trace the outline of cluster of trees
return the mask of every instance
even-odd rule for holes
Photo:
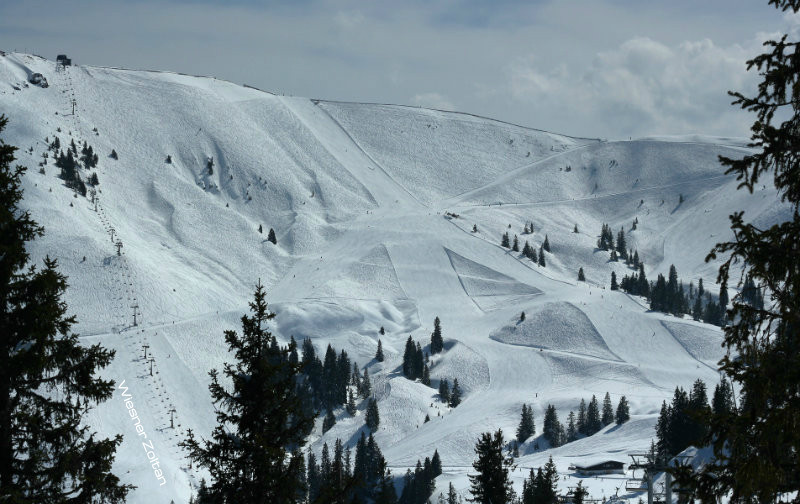
[[[67,150],[66,154],[61,151],[56,158],[55,164],[60,170],[59,178],[65,181],[65,185],[83,196],[87,193],[86,185],[83,181],[78,170],[80,167],[71,150]]]
[[[313,406],[317,411],[328,410],[347,404],[350,399],[350,385],[361,398],[366,399],[371,395],[371,382],[367,368],[361,373],[357,364],[351,361],[346,351],[342,350],[338,355],[330,344],[327,347],[323,361],[317,356],[313,343],[307,338],[302,341],[302,357],[298,357],[296,341],[292,337],[288,346],[289,353],[287,357],[292,364],[300,363],[299,377],[300,385],[308,395]]]
[[[537,252],[535,247],[531,246],[529,242],[526,239],[521,251],[522,255],[542,267],[546,267],[546,259],[543,251],[551,252],[551,248],[548,235],[546,235],[544,241]],[[514,234],[513,245],[510,241],[508,232],[504,232],[501,242],[501,246],[508,248],[516,252],[520,252],[519,242],[518,237]],[[532,233],[532,223],[530,232]]]
[[[86,186],[79,172],[82,163],[84,168],[88,170],[97,166],[98,162],[98,157],[91,146],[84,140],[80,155],[73,139],[65,152],[61,150],[61,143],[59,137],[55,135],[47,150],[52,151],[55,160],[55,164],[60,170],[59,178],[65,181],[65,185],[85,197],[87,191]],[[87,180],[90,186],[94,186],[98,185],[99,181],[96,173],[92,173]]]
[[[453,380],[452,389],[447,379],[441,379],[439,385],[439,394],[442,401],[446,404],[453,408],[458,406],[462,400],[462,392],[459,384],[457,378]]]
[[[706,385],[702,380],[697,379],[688,393],[681,387],[676,387],[671,404],[663,401],[656,429],[657,441],[656,448],[659,456],[668,458],[678,454],[691,445],[701,446],[705,441],[709,432],[709,427],[707,421],[709,414],[728,416],[735,411],[732,387],[726,380],[722,380],[715,389],[711,405],[709,405]]]
[[[518,497],[512,486],[509,474],[514,459],[505,455],[503,450],[504,442],[502,430],[493,433],[483,433],[475,446],[476,458],[472,465],[477,474],[469,474],[470,484],[471,502],[482,504],[510,503],[521,504],[557,504],[559,500],[557,491],[558,475],[556,466],[551,456],[545,466],[535,470],[531,469],[528,477],[524,481],[521,495]],[[572,495],[580,503],[586,494],[581,485]],[[452,499],[448,503],[455,502],[454,493],[451,488]]]
[[[442,466],[440,457],[437,449],[431,457],[426,457],[424,462],[417,461],[416,466],[413,473],[409,468],[404,477],[404,487],[399,499],[398,504],[426,504],[433,493],[435,486],[435,478],[442,474]]]
[[[535,471],[531,468],[528,478],[524,479],[522,492],[520,500],[520,504],[557,504],[559,501],[557,491],[557,485],[559,478],[556,467],[551,456],[543,468],[540,467]]]
[[[616,236],[616,242],[613,232],[608,224],[603,223],[602,226],[600,236],[597,243],[598,250],[610,251],[610,260],[615,261],[622,259],[627,265],[637,269],[640,267],[641,262],[639,257],[638,250],[628,249],[624,228],[621,227]],[[637,219],[634,223],[632,229],[636,229]]]
[[[429,357],[427,353],[423,353],[422,347],[418,342],[414,342],[410,335],[407,340],[403,357],[402,366],[403,375],[410,380],[420,379],[424,385],[430,385],[430,370],[428,364]]]
[[[606,393],[601,407],[595,395],[593,395],[587,406],[586,401],[582,399],[579,406],[577,415],[571,410],[568,416],[566,429],[559,420],[555,406],[549,404],[545,411],[543,430],[543,436],[551,446],[556,447],[575,440],[582,436],[591,436],[605,427],[613,423],[620,425],[630,419],[629,405],[625,396],[621,397],[615,410],[611,402],[610,393]]]
[[[688,292],[684,287],[683,282],[679,280],[675,266],[671,265],[667,279],[659,273],[656,282],[648,282],[644,270],[644,266],[640,262],[638,274],[626,275],[618,285],[616,279],[616,274],[612,272],[611,283],[611,290],[621,289],[631,294],[647,297],[650,305],[650,309],[679,316],[686,314],[692,315],[693,319],[720,326],[727,322],[726,311],[729,301],[726,282],[721,283],[719,298],[715,301],[709,292],[705,290],[701,279],[696,290],[690,281]],[[763,307],[763,296],[759,288],[752,282],[744,284],[748,288],[745,302]]]

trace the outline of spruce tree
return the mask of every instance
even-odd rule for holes
[[[336,419],[331,409],[328,409],[326,415],[323,420],[322,428],[322,432],[325,433],[333,427],[336,423]]]
[[[22,199],[21,180],[26,168],[19,165],[12,167],[16,148],[0,140],[0,335],[0,479],[0,502],[35,504],[49,502],[73,502],[78,495],[83,502],[123,502],[131,486],[121,484],[111,470],[116,448],[122,441],[121,436],[109,439],[99,437],[81,420],[86,411],[113,396],[114,382],[97,377],[97,373],[111,362],[115,354],[98,344],[82,345],[71,330],[76,318],[67,315],[67,306],[62,298],[67,287],[66,279],[57,269],[57,262],[46,257],[43,269],[35,269],[29,263],[28,242],[43,235],[43,229],[20,206]],[[0,134],[8,120],[0,115]]]
[[[520,251],[519,247],[519,243],[517,235],[515,234],[514,236],[512,248],[513,251],[518,252]]]
[[[250,306],[251,315],[242,315],[242,335],[232,330],[225,331],[225,340],[235,359],[235,363],[225,363],[223,370],[226,379],[222,382],[216,369],[210,371],[211,382],[209,389],[216,408],[217,425],[212,432],[210,439],[198,440],[190,428],[181,446],[188,450],[190,459],[208,470],[214,479],[209,491],[219,502],[282,503],[295,502],[298,491],[296,460],[287,455],[303,445],[313,425],[313,414],[306,409],[297,387],[301,366],[290,364],[288,348],[273,344],[274,338],[264,326],[276,315],[268,311],[264,289],[259,280]]]
[[[505,232],[502,237],[501,244],[501,246],[505,248],[509,248],[510,246],[510,242],[508,232]]]
[[[586,420],[586,434],[590,436],[602,429],[602,424],[598,402],[595,396],[593,395],[587,409]]]
[[[611,395],[607,392],[604,398],[602,412],[601,421],[603,426],[607,426],[614,422],[614,412],[610,396]]]
[[[360,380],[361,384],[359,392],[362,398],[365,399],[369,398],[372,393],[371,383],[367,367],[365,368],[362,376]]]
[[[577,439],[578,433],[576,421],[576,416],[574,412],[570,411],[568,418],[568,422],[566,432],[566,441],[569,442],[575,441]]]
[[[613,270],[611,274],[611,279],[610,290],[619,290],[619,286],[617,282],[617,279],[616,274]]]
[[[375,356],[375,360],[378,362],[383,362],[385,358],[384,355],[382,347],[382,343],[380,339],[379,338],[377,349]]]
[[[525,404],[523,404],[520,422],[517,429],[516,438],[519,443],[523,443],[531,436],[535,434],[535,427],[532,407]]]
[[[441,399],[445,404],[449,404],[450,398],[450,390],[449,383],[447,379],[441,379],[439,385],[439,394]]]
[[[539,249],[538,262],[539,266],[546,267],[546,262],[544,254],[544,250],[543,247]]]
[[[730,384],[728,382],[724,377],[719,384],[715,388],[712,400],[712,412],[715,417],[721,417],[733,414],[735,410],[733,399],[733,395]]]
[[[558,419],[557,412],[554,405],[548,404],[545,411],[542,434],[549,443],[551,447],[557,447],[561,445],[561,438],[560,433],[563,428]]]
[[[434,320],[434,329],[431,335],[430,351],[432,355],[443,351],[443,339],[441,330],[441,326],[439,317],[437,316]]]
[[[625,235],[624,228],[621,227],[617,235],[617,240],[616,249],[619,257],[625,260],[628,258],[627,251],[627,245]]]
[[[578,277],[578,281],[585,281],[585,275],[582,267],[579,268]]]
[[[616,410],[615,419],[616,424],[620,425],[626,422],[630,419],[630,415],[629,406],[626,397],[622,396],[619,402]]]
[[[480,504],[486,504],[509,503],[513,495],[513,490],[509,475],[509,469],[512,463],[511,459],[504,456],[503,451],[504,441],[502,431],[498,430],[494,435],[487,433],[482,434],[475,447],[477,457],[472,466],[478,474],[469,474],[471,501]]]
[[[577,426],[578,432],[582,434],[587,435],[587,410],[585,400],[581,399],[578,412],[577,421]]]
[[[270,228],[269,233],[268,231],[268,236],[267,240],[272,243],[277,245],[277,241],[275,232],[273,228]]]
[[[378,406],[376,399],[369,399],[365,417],[365,422],[367,426],[372,432],[376,431],[380,423],[380,418]]]
[[[457,379],[454,379],[451,391],[450,390],[449,406],[453,408],[457,407],[461,403],[462,399],[462,392]]]
[[[542,247],[545,251],[550,252],[551,252],[551,250],[549,240],[547,235],[546,234]]]

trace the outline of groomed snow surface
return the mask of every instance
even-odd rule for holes
[[[24,179],[25,205],[47,233],[31,245],[33,258],[56,257],[70,284],[66,298],[84,340],[117,350],[115,361],[103,374],[127,386],[168,482],[160,487],[119,394],[90,412],[86,422],[103,436],[124,435],[114,468],[124,482],[137,485],[128,502],[187,502],[204,471],[191,468],[177,445],[189,427],[206,436],[214,424],[207,372],[229,360],[222,331],[237,328],[258,279],[266,286],[279,339],[311,337],[320,352],[330,343],[370,370],[382,420],[376,437],[396,476],[438,448],[444,467],[436,495],[451,483],[466,496],[475,443],[481,433],[501,428],[512,439],[523,403],[533,404],[538,434],[547,403],[555,404],[562,422],[583,398],[626,395],[631,405],[632,421],[549,451],[541,438],[524,443],[514,476],[518,489],[525,474],[552,455],[562,475],[562,490],[577,483],[568,466],[610,459],[628,462],[627,453],[649,448],[659,407],[677,385],[688,387],[697,377],[716,385],[715,362],[723,355],[719,328],[648,311],[643,300],[606,289],[612,270],[620,277],[634,271],[595,248],[602,223],[625,229],[629,247],[638,250],[651,280],[674,263],[683,282],[702,280],[713,292],[717,264],[703,262],[708,249],[730,236],[727,215],[737,208],[764,224],[787,215],[768,186],[746,195],[718,164],[717,155],[740,156],[745,152],[741,139],[674,137],[612,142],[567,137],[469,115],[400,106],[328,102],[279,96],[208,77],[80,66],[56,73],[54,62],[26,54],[0,55],[0,111],[11,118],[3,140],[19,147],[18,159],[30,169]],[[51,158],[40,174],[38,164],[55,134],[63,145],[87,141],[99,155],[97,208],[65,187]],[[432,388],[404,379],[399,368],[408,335],[427,346],[435,316],[441,317],[446,352],[432,358]],[[323,436],[319,420],[310,449],[317,451],[338,437],[353,447],[363,423],[363,403],[354,419],[338,410],[338,424]],[[552,247],[545,269],[498,245],[504,231],[539,249],[546,234]],[[464,402],[453,410],[440,403],[436,389],[441,378],[458,379],[464,390]],[[584,480],[593,497],[627,494],[620,476]],[[32,72],[42,73],[51,85],[46,89],[24,84]],[[382,364],[372,360],[380,336],[387,359]],[[275,228],[277,246],[266,240],[268,229]],[[578,267],[584,268],[587,282],[576,282]],[[534,234],[522,235],[525,223],[533,222]],[[120,257],[113,244],[123,241]]]

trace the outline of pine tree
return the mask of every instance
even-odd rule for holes
[[[450,390],[449,405],[450,407],[455,408],[461,403],[462,397],[461,398],[462,393],[457,379],[454,379],[451,391]]]
[[[577,426],[578,432],[582,434],[587,435],[587,410],[585,400],[581,399],[578,412],[577,422]]]
[[[549,240],[547,235],[546,234],[542,247],[545,251],[550,252],[551,252],[551,250]]]
[[[272,228],[270,228],[267,240],[270,242],[274,244],[277,244],[277,241],[274,229]]]
[[[441,399],[443,403],[449,404],[450,398],[450,390],[449,383],[447,379],[441,379],[439,385],[439,394]]]
[[[528,241],[526,240],[522,249],[522,255],[527,258],[529,258],[531,254],[531,247]]]
[[[619,257],[627,261],[627,245],[625,235],[624,228],[621,227],[617,235],[617,240],[616,249]]]
[[[514,237],[512,249],[513,251],[518,252],[520,251],[519,246],[519,241],[517,236],[515,233]]]
[[[510,246],[510,242],[508,232],[505,232],[502,237],[501,244],[501,246],[505,248],[509,248]]]
[[[115,354],[99,345],[80,344],[77,335],[70,332],[76,318],[66,315],[67,307],[62,298],[67,286],[65,277],[57,271],[57,262],[46,257],[43,269],[37,270],[30,265],[27,244],[43,234],[43,229],[19,206],[22,199],[21,180],[26,168],[20,166],[12,167],[16,148],[0,140],[0,297],[0,354],[2,361],[0,368],[0,501],[17,503],[72,502],[77,495],[86,502],[123,502],[131,486],[121,484],[111,470],[116,448],[122,441],[121,435],[111,439],[97,437],[82,420],[82,416],[95,405],[112,397],[114,382],[98,378],[97,373],[111,362]],[[0,114],[0,134],[8,121]]]
[[[584,504],[585,499],[588,495],[588,490],[582,486],[582,480],[579,480],[577,485],[575,489],[573,490],[572,495],[572,504]]]
[[[582,267],[579,268],[578,277],[578,281],[585,281],[585,275]]]
[[[574,226],[573,233],[578,233],[578,227],[576,223]]]
[[[520,315],[519,321],[522,322],[524,322],[526,318],[526,315],[524,311],[522,311]]]
[[[235,359],[235,363],[224,365],[225,382],[231,383],[229,390],[220,380],[218,371],[214,369],[209,374],[211,378],[210,391],[216,407],[217,425],[212,432],[211,439],[198,440],[190,428],[181,446],[189,450],[189,459],[208,469],[214,480],[209,492],[221,502],[293,502],[298,492],[297,482],[291,476],[297,474],[296,461],[286,455],[304,445],[306,437],[313,427],[313,416],[303,406],[304,402],[298,393],[297,383],[301,366],[289,363],[288,349],[272,344],[275,338],[263,326],[276,315],[268,311],[263,287],[259,281],[250,306],[252,316],[242,316],[242,336],[231,330],[225,331],[225,340]]]
[[[439,317],[437,316],[434,320],[434,329],[431,335],[430,351],[432,355],[443,351],[443,339],[441,331],[441,326]]]
[[[576,417],[574,412],[571,410],[568,416],[568,421],[566,433],[566,441],[569,442],[575,441],[577,439],[578,433],[576,422]]]
[[[723,378],[719,384],[715,388],[712,400],[712,412],[715,417],[720,418],[733,414],[735,410],[733,399],[733,395],[731,387],[726,378]]]
[[[513,495],[513,490],[509,475],[509,469],[513,461],[509,458],[504,457],[503,452],[504,441],[502,431],[498,430],[493,436],[489,433],[483,433],[475,448],[477,458],[473,463],[473,467],[478,474],[469,474],[471,501],[480,504],[487,504],[508,503]]]
[[[424,364],[423,369],[421,380],[421,383],[429,387],[431,383],[430,378],[430,372],[429,368],[427,364]]]
[[[453,482],[450,482],[448,491],[447,504],[459,504],[459,500],[458,495],[452,483]]]
[[[355,397],[352,390],[348,390],[348,400],[346,406],[346,411],[350,416],[354,416],[357,410],[355,401]]]
[[[259,225],[258,232],[261,233],[263,233],[263,227],[260,223]]]
[[[369,399],[365,417],[365,422],[367,426],[371,431],[375,432],[380,424],[380,418],[377,401],[376,399]]]
[[[532,407],[525,404],[523,404],[520,422],[517,429],[516,438],[519,443],[523,443],[531,436],[535,434],[535,427]]]
[[[544,254],[544,250],[543,247],[539,249],[538,262],[539,266],[546,267],[546,262]]]
[[[542,433],[545,439],[549,442],[551,447],[557,447],[561,445],[561,438],[560,433],[563,428],[558,419],[557,412],[554,405],[549,404],[546,408],[543,423],[543,429]]]
[[[620,425],[626,422],[630,419],[629,405],[625,396],[622,396],[619,402],[616,410],[615,419],[616,424]]]
[[[610,396],[611,395],[607,392],[604,398],[602,413],[601,421],[603,426],[607,426],[614,422],[614,412]]]
[[[377,349],[375,356],[375,360],[378,362],[384,362],[384,358],[385,359],[382,347],[382,343],[380,339],[379,338]]]
[[[369,375],[367,368],[365,368],[362,375],[361,380],[361,386],[359,391],[362,398],[365,399],[369,398],[372,393],[371,383]]]
[[[586,434],[590,436],[602,429],[602,424],[598,402],[595,396],[593,395],[587,409],[586,420]]]
[[[405,377],[413,380],[415,377],[413,371],[414,361],[416,352],[416,348],[412,339],[410,335],[406,342],[404,354],[403,356],[402,367],[403,374]]]
[[[333,410],[328,409],[327,413],[323,420],[322,429],[323,433],[325,433],[329,430],[336,424],[336,420],[335,416],[332,411]]]
[[[619,290],[619,286],[617,282],[617,279],[616,274],[613,270],[611,274],[611,279],[610,290]]]

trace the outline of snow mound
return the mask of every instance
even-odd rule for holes
[[[621,360],[608,347],[600,334],[592,323],[582,311],[568,302],[546,303],[527,313],[524,321],[520,321],[518,317],[496,331],[490,333],[490,338],[508,344],[553,350],[611,360]]]
[[[675,322],[663,320],[662,324],[686,350],[691,355],[696,359],[702,361],[715,364],[723,357],[725,353],[722,347],[723,337],[721,330],[716,330],[706,325]]]
[[[360,298],[370,299],[398,299],[406,297],[397,277],[395,269],[385,245],[381,244],[372,249],[363,257],[349,265],[341,275],[329,280],[319,288],[319,297],[334,297],[351,298],[355,292]]]

